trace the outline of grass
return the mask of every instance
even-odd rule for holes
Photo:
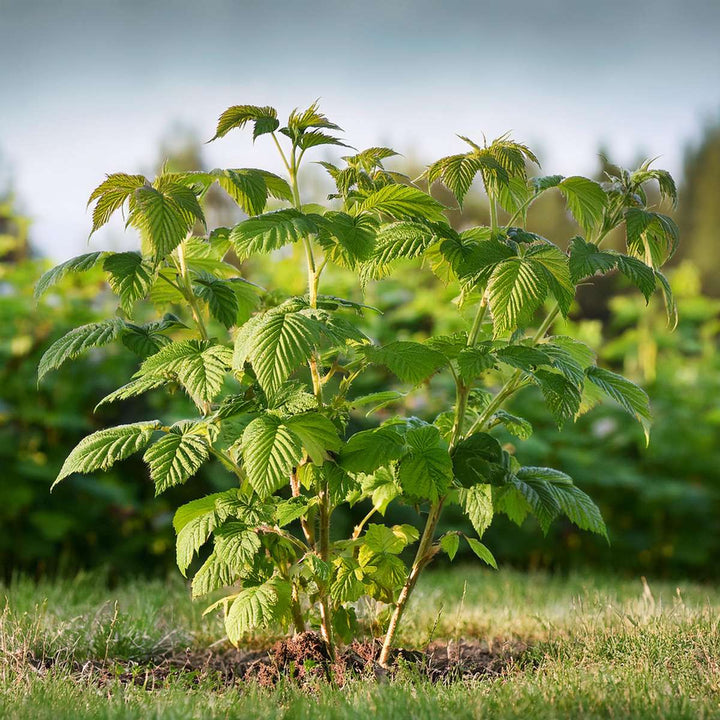
[[[112,676],[113,663],[132,661],[141,675],[144,663],[163,654],[222,643],[222,624],[216,616],[202,617],[203,604],[192,603],[181,580],[129,582],[110,592],[99,575],[85,575],[69,581],[35,583],[21,578],[2,590],[5,598],[0,616],[0,715],[4,718],[320,718],[493,718],[708,718],[720,716],[720,590],[693,584],[647,583],[590,576],[558,577],[502,571],[493,574],[470,566],[429,573],[418,590],[405,624],[404,646],[421,647],[432,638],[481,637],[492,646],[507,641],[521,641],[530,645],[527,654],[498,677],[434,685],[407,670],[390,684],[358,679],[339,689],[323,686],[303,691],[288,683],[271,691],[251,684],[228,687],[203,674],[182,671],[151,685],[124,684]],[[78,671],[87,660],[103,661],[111,670],[101,683],[92,669]],[[266,644],[272,637],[247,638],[250,645]],[[53,658],[47,668],[29,659]],[[377,608],[364,607],[365,614],[371,617]]]

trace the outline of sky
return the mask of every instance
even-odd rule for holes
[[[274,105],[282,115],[319,97],[327,115],[344,128],[347,140],[357,148],[387,143],[405,155],[426,162],[462,149],[456,134],[493,137],[508,131],[537,150],[547,174],[593,173],[601,144],[617,162],[630,163],[642,156],[661,156],[657,165],[680,175],[684,149],[699,136],[703,125],[720,117],[720,0],[496,0],[391,0],[335,1],[127,0],[0,0],[0,171],[10,178],[23,210],[33,218],[32,239],[38,251],[58,261],[87,250],[90,218],[85,206],[89,194],[108,172],[153,172],[161,142],[175,127],[189,128],[202,140],[211,138],[218,115],[230,104]],[[260,167],[282,171],[271,145],[236,133],[203,148],[209,167]],[[115,224],[91,238],[90,249],[132,245],[136,240]]]

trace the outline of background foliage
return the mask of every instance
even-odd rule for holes
[[[558,522],[544,539],[528,520],[523,532],[505,533],[499,517],[486,537],[500,563],[559,568],[592,565],[638,573],[716,577],[720,535],[716,520],[720,506],[720,362],[717,351],[720,323],[716,254],[717,200],[720,193],[720,129],[710,127],[699,145],[689,151],[677,217],[683,239],[681,257],[669,274],[680,305],[680,326],[670,334],[660,303],[635,327],[643,299],[633,292],[609,302],[610,284],[595,284],[582,293],[571,320],[585,341],[597,348],[605,337],[604,363],[642,383],[650,395],[655,417],[650,447],[645,449],[641,430],[633,420],[612,406],[602,406],[559,434],[531,389],[516,399],[517,411],[536,426],[535,434],[523,443],[523,456],[529,463],[563,468],[599,502],[611,534],[612,546]],[[180,394],[168,400],[160,396],[142,397],[94,416],[88,408],[122,382],[137,362],[132,354],[121,350],[101,350],[49,377],[37,390],[36,365],[48,343],[74,326],[106,317],[107,292],[98,274],[85,273],[66,280],[35,306],[31,289],[48,263],[31,257],[27,219],[20,216],[9,196],[0,206],[0,452],[5,476],[0,488],[0,568],[6,577],[19,569],[39,574],[107,563],[113,573],[158,572],[173,565],[172,509],[189,498],[227,487],[232,480],[211,464],[193,482],[156,499],[140,458],[95,477],[74,477],[51,496],[47,490],[69,450],[89,431],[140,416],[187,414],[187,402]],[[380,320],[368,314],[366,332],[381,343],[455,331],[461,323],[456,310],[437,299],[448,292],[429,271],[415,269],[383,283],[381,296],[372,287],[365,301],[385,312]],[[254,261],[253,277],[276,275],[276,284],[303,290],[296,256],[283,250],[270,260]],[[550,197],[533,210],[544,234],[571,238],[576,230],[558,202]],[[447,389],[436,378],[411,397],[417,416],[431,418]],[[354,283],[340,270],[327,277],[340,296],[350,296]],[[465,205],[462,223],[486,222],[486,207]],[[194,146],[174,159],[185,170],[202,161]],[[376,373],[361,390],[372,392],[391,380]],[[228,211],[219,199],[215,210],[220,218]],[[349,528],[356,518],[342,518]],[[456,521],[449,512],[444,523]]]

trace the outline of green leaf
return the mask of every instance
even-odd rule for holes
[[[240,261],[257,253],[266,254],[306,237],[318,234],[318,227],[310,217],[295,209],[288,208],[252,217],[238,224],[231,230],[229,238]]]
[[[204,216],[194,191],[179,182],[162,182],[162,175],[156,182],[160,187],[144,186],[136,190],[131,201],[131,210],[127,224],[137,228],[146,236],[154,252],[156,259],[161,260],[171,253],[185,238],[197,221],[204,222]]]
[[[231,130],[236,128],[241,129],[249,122],[254,123],[253,140],[263,134],[271,133],[279,127],[279,123],[277,119],[277,111],[270,106],[237,105],[229,108],[223,112],[218,121],[216,133],[210,141],[223,137]]]
[[[470,154],[457,154],[440,159],[428,168],[428,179],[430,183],[437,179],[441,179],[443,183],[454,195],[460,207],[462,208],[464,199],[472,184],[477,174],[484,166],[483,158],[474,156]]]
[[[337,463],[348,472],[357,473],[372,473],[379,468],[385,466],[401,457],[405,450],[405,440],[391,425],[356,433],[341,447]]]
[[[212,401],[221,391],[225,376],[232,360],[232,352],[229,348],[206,341],[190,340],[171,343],[144,361],[135,377],[152,376],[168,376],[172,379],[176,378],[198,405]]]
[[[350,403],[351,407],[355,408],[370,405],[370,409],[366,412],[366,417],[393,403],[401,401],[406,397],[406,393],[391,390],[373,393],[355,398]]]
[[[290,608],[291,587],[289,581],[283,580],[277,577],[273,577],[261,585],[244,588],[231,603],[225,619],[225,627],[229,640],[237,646],[245,632],[265,628],[284,619]]]
[[[487,564],[497,570],[497,563],[491,551],[483,544],[474,538],[466,537],[469,546],[477,556]]]
[[[145,186],[149,187],[147,179],[141,175],[130,175],[123,173],[108,174],[106,180],[93,191],[88,201],[88,206],[96,200],[96,204],[93,210],[93,225],[91,234],[107,223],[114,212],[122,207],[129,198],[140,188]]]
[[[134,303],[148,295],[154,279],[153,268],[145,262],[139,253],[132,252],[113,253],[104,259],[103,268],[109,275],[109,283],[114,292],[119,296],[122,308],[126,313],[131,314]]]
[[[588,380],[602,390],[604,394],[617,402],[630,414],[639,421],[648,436],[652,416],[650,409],[648,397],[644,390],[620,375],[596,366],[591,366],[585,370]]]
[[[193,285],[197,296],[207,301],[210,312],[218,321],[228,328],[236,324],[239,310],[238,298],[231,282],[209,277],[196,279]]]
[[[298,518],[305,516],[311,504],[310,498],[300,496],[289,498],[279,503],[276,508],[276,521],[279,527],[285,527]]]
[[[116,339],[124,327],[124,323],[117,318],[81,326],[72,330],[52,344],[43,355],[38,365],[38,384],[49,371],[59,368],[68,359],[73,359],[89,349],[106,345]]]
[[[199,468],[207,459],[209,455],[209,447],[207,438],[202,435],[203,427],[192,423],[182,422],[171,427],[170,431],[147,449],[142,459],[149,464],[151,477],[155,484],[156,496],[169,488],[182,484],[195,474]]]
[[[366,346],[360,349],[371,362],[385,366],[401,380],[414,385],[418,384],[427,378],[447,363],[445,357],[439,352],[419,343],[407,341],[395,341],[383,347]]]
[[[286,426],[298,437],[313,463],[320,465],[329,458],[328,451],[337,452],[343,444],[338,435],[337,429],[330,419],[317,412],[308,412],[291,417],[284,421]]]
[[[673,256],[679,243],[679,231],[674,221],[666,215],[637,208],[632,208],[625,211],[626,235],[626,241],[628,253],[638,258],[655,269],[659,268]]]
[[[390,528],[384,525],[373,524],[369,524],[364,535],[362,537],[363,542],[372,552],[381,553],[399,554],[405,548],[408,543],[406,539],[399,534],[397,534]]]
[[[457,533],[448,533],[441,538],[440,543],[441,548],[449,557],[451,561],[453,561],[459,547],[459,537]]]
[[[107,395],[96,405],[95,410],[96,411],[103,406],[117,401],[132,398],[162,386],[167,383],[166,378],[147,376],[135,379],[117,389]]]
[[[586,241],[581,237],[577,236],[571,240],[570,247],[569,268],[572,281],[577,283],[586,278],[599,274],[604,274],[617,267],[617,254],[599,250],[595,244]]]
[[[496,336],[516,329],[529,322],[547,294],[547,281],[542,267],[532,260],[518,257],[512,257],[497,265],[493,271],[488,286],[488,297],[493,319]]]
[[[246,360],[250,362],[263,389],[269,393],[274,393],[297,367],[309,359],[315,346],[319,343],[323,328],[317,320],[306,312],[292,310],[288,307],[280,306],[252,319],[241,328],[236,337],[233,367],[241,370]]]
[[[480,432],[471,435],[460,441],[453,450],[452,463],[454,476],[463,487],[471,487],[477,484],[497,483],[503,481],[507,471],[503,464],[503,451],[498,441],[492,436],[486,433]]]
[[[522,440],[527,440],[532,436],[533,430],[532,424],[527,420],[521,417],[509,413],[504,410],[499,410],[492,416],[495,421],[503,424],[507,430],[509,432]]]
[[[292,192],[287,182],[278,176],[264,170],[252,169],[228,169],[226,170],[214,170],[211,175],[218,183],[248,215],[257,215],[263,212],[270,196],[284,200],[292,201]]]
[[[362,201],[359,209],[366,212],[388,215],[397,219],[414,218],[420,218],[433,222],[446,223],[447,221],[443,213],[444,208],[440,203],[426,193],[414,187],[398,184],[393,184],[385,186],[374,192]]]
[[[235,581],[237,577],[228,563],[219,558],[217,554],[213,551],[196,573],[192,581],[192,599],[202,597],[221,588],[232,585]]]
[[[70,259],[54,267],[43,274],[38,281],[35,287],[34,296],[37,301],[44,293],[63,279],[69,272],[82,272],[90,270],[98,264],[102,259],[106,257],[107,253],[103,252],[91,252]]]
[[[677,326],[678,322],[678,316],[677,305],[669,282],[664,274],[656,270],[655,274],[663,293],[664,300],[667,316],[668,325],[674,330]]]
[[[106,470],[119,460],[125,459],[130,455],[143,449],[150,441],[152,435],[160,426],[159,421],[150,421],[118,426],[98,431],[86,437],[74,448],[65,461],[52,487],[72,473],[88,473],[98,470]]]
[[[524,371],[529,372],[541,365],[550,364],[550,357],[540,349],[524,345],[507,345],[496,350],[494,354],[500,362]]]
[[[303,457],[300,440],[278,417],[271,415],[263,415],[250,422],[244,431],[242,440],[243,458],[249,482],[261,498],[267,497],[288,483],[290,474]]]
[[[578,176],[564,178],[557,186],[565,198],[568,208],[578,224],[588,234],[601,223],[607,203],[607,195],[599,184],[586,178]]]
[[[542,484],[549,491],[563,513],[580,528],[599,534],[607,539],[607,530],[599,510],[589,496],[572,483],[572,479],[565,474],[552,468],[530,467],[522,467],[517,474],[518,478],[532,486]]]
[[[466,383],[470,383],[481,375],[486,371],[494,367],[496,362],[496,358],[491,352],[491,347],[480,345],[463,349],[459,354],[457,359],[457,363],[460,376]]]
[[[195,554],[208,540],[213,530],[230,516],[238,496],[238,488],[209,495],[187,503],[179,507],[174,516],[173,525],[177,534],[176,547],[176,553],[177,565],[184,576]]]
[[[243,522],[231,521],[224,524],[215,531],[215,554],[237,572],[252,564],[261,547],[261,543],[256,529],[249,529]]]
[[[566,420],[575,416],[580,407],[581,393],[577,386],[562,375],[554,372],[543,370],[537,370],[533,375],[543,394],[546,403],[560,428]]]
[[[648,302],[655,289],[656,285],[656,278],[654,270],[643,262],[635,258],[619,254],[617,257],[617,267],[642,293]]]
[[[163,331],[186,327],[175,315],[168,313],[159,321],[150,322],[140,326],[132,323],[126,323],[122,337],[123,344],[133,352],[143,358],[154,354],[172,341]]]
[[[374,249],[375,239],[376,221],[371,217],[366,215],[352,216],[342,212],[329,211],[322,216],[318,215],[313,217],[319,229],[318,241],[327,256],[332,262],[352,269],[359,263],[368,260]]]
[[[363,270],[367,277],[377,279],[388,274],[392,262],[401,259],[410,259],[422,257],[429,248],[440,240],[435,226],[416,221],[398,221],[382,225],[376,234],[374,252]]]
[[[398,481],[405,494],[412,498],[435,501],[446,493],[450,486],[453,474],[453,467],[447,444],[442,438],[437,428],[433,426],[424,426],[407,431],[406,437],[409,453],[400,460],[398,472]]]
[[[362,581],[363,574],[359,564],[354,558],[340,556],[333,562],[333,577],[330,587],[330,593],[333,600],[337,603],[353,602],[359,599],[365,592],[365,588]]]
[[[479,537],[483,535],[492,522],[494,514],[494,509],[492,499],[492,490],[490,485],[485,483],[480,483],[468,488],[464,488],[460,490],[458,495],[460,504],[463,510],[468,517]]]
[[[540,265],[545,273],[545,278],[550,293],[554,296],[563,315],[567,317],[569,311],[575,295],[575,286],[571,279],[568,262],[568,258],[557,246],[547,243],[530,246],[525,257],[531,257],[535,263]]]

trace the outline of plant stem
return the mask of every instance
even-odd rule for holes
[[[395,608],[390,620],[379,659],[379,665],[387,667],[390,654],[398,627],[408,601],[422,570],[432,557],[431,551],[434,533],[442,509],[443,498],[432,504],[411,570],[398,598]]]
[[[203,340],[209,340],[209,335],[201,313],[197,304],[197,299],[193,293],[185,258],[184,249],[184,245],[182,242],[177,248],[178,263],[182,282],[178,288],[187,301],[199,332]]]
[[[292,583],[291,608],[292,617],[296,632],[297,634],[304,632],[306,628],[300,603],[299,595],[296,583]]]
[[[323,480],[319,497],[319,555],[324,562],[328,563],[330,558],[330,508],[327,482]],[[321,634],[326,645],[331,660],[335,660],[335,652],[333,636],[331,607],[326,585],[324,582],[320,592]]]
[[[325,562],[329,562],[330,550],[330,517],[331,513],[328,484],[323,475],[317,488],[318,496],[318,547],[320,558]],[[326,646],[330,659],[334,661],[335,653],[332,624],[332,611],[327,585],[323,583],[318,587],[321,619],[321,634]],[[319,280],[324,263],[319,268],[316,264],[310,237],[303,237],[307,266],[308,300],[311,308],[317,308],[317,300]],[[294,205],[298,211],[302,208],[298,183],[298,169],[302,154],[298,159],[295,145],[293,146],[289,163],[286,162],[290,176]],[[313,389],[319,407],[323,407],[323,382],[319,367],[317,353],[313,352],[308,362],[312,379]]]

